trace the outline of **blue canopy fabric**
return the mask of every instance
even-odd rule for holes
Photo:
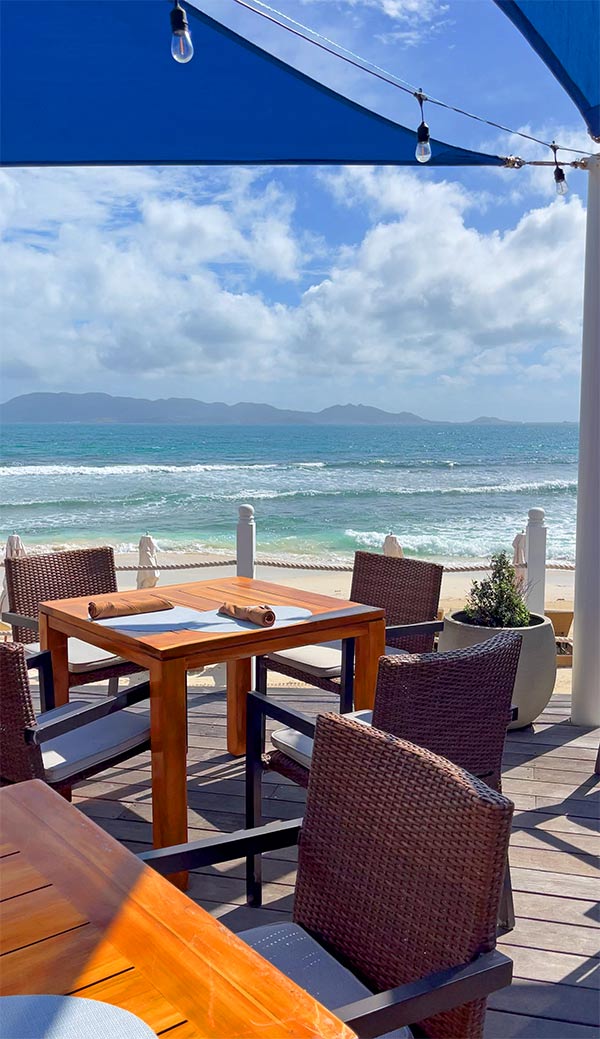
[[[494,0],[512,21],[549,68],[579,109],[594,140],[600,141],[600,3],[595,0],[508,0]]]
[[[187,9],[195,52],[190,63],[180,66],[170,57],[170,5],[163,0],[2,0],[1,66],[0,164],[6,166],[76,165],[261,164],[356,164],[415,165],[416,133],[353,102],[279,60],[190,5]],[[475,152],[433,140],[430,166],[502,166],[502,157]]]

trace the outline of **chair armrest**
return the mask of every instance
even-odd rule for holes
[[[444,626],[444,620],[434,620],[432,621],[420,622],[416,623],[386,626],[385,630],[386,636],[398,637],[434,633],[442,631]]]
[[[86,704],[61,718],[44,720],[43,716],[34,727],[25,728],[25,738],[28,743],[40,745],[52,739],[84,726],[141,701],[149,697],[149,683],[142,683],[133,689],[97,704]]]
[[[140,853],[138,858],[162,874],[166,875],[180,871],[195,869],[208,865],[229,861],[246,856],[293,846],[298,842],[302,819],[280,822],[276,822],[252,829],[223,834],[196,842]]]
[[[334,1014],[360,1035],[362,1039],[371,1039],[400,1027],[412,1024],[439,1013],[481,998],[511,983],[513,963],[509,958],[495,950],[478,956],[470,963],[436,972],[416,981],[355,1002],[334,1010]]]
[[[4,623],[14,626],[23,628],[37,632],[39,631],[39,623],[37,619],[10,612],[6,612],[1,615]]]
[[[255,691],[249,691],[247,698],[247,710],[255,715],[260,715],[272,718],[314,739],[316,720],[304,714],[285,707],[264,695]]]

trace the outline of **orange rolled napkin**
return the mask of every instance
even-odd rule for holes
[[[96,620],[149,613],[173,609],[173,603],[162,597],[150,594],[132,601],[117,596],[101,601],[90,601],[88,607],[90,619]]]
[[[240,620],[245,620],[263,627],[270,627],[275,623],[276,615],[269,605],[264,605],[240,606],[229,603],[224,603],[218,610],[219,614],[231,617]]]

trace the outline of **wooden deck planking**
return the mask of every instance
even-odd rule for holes
[[[509,733],[506,746],[504,791],[516,804],[511,848],[511,865],[517,920],[516,929],[499,944],[515,962],[513,986],[490,999],[485,1039],[597,1039],[600,931],[598,905],[599,804],[600,777],[593,775],[599,732],[573,727],[568,722],[569,697],[557,696],[534,729]],[[226,751],[225,692],[195,687],[189,691],[188,820],[191,841],[215,831],[230,831],[244,826],[243,760],[230,757]],[[192,872],[188,895],[236,932],[265,921],[288,918],[292,907],[295,870],[295,849],[268,854],[264,866],[264,908],[256,911],[245,906],[242,860]],[[150,759],[147,753],[101,775],[74,790],[74,800],[84,813],[136,852],[151,845]],[[264,777],[264,818],[293,818],[303,813],[304,792],[279,776]],[[310,713],[337,708],[336,697],[304,687],[288,686],[270,692],[293,708]]]

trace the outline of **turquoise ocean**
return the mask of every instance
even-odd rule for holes
[[[150,531],[163,551],[215,551],[233,554],[237,506],[245,501],[255,505],[259,554],[334,560],[348,560],[356,548],[379,548],[387,532],[396,533],[408,554],[448,561],[482,560],[498,548],[510,548],[515,533],[523,528],[529,507],[542,506],[546,512],[549,557],[557,562],[574,560],[578,429],[572,424],[478,426],[438,424],[394,427],[318,427],[296,426],[238,427],[111,425],[18,425],[5,425],[0,472],[2,487],[1,534],[20,533],[28,548],[109,543],[122,552],[134,549],[141,534]]]

